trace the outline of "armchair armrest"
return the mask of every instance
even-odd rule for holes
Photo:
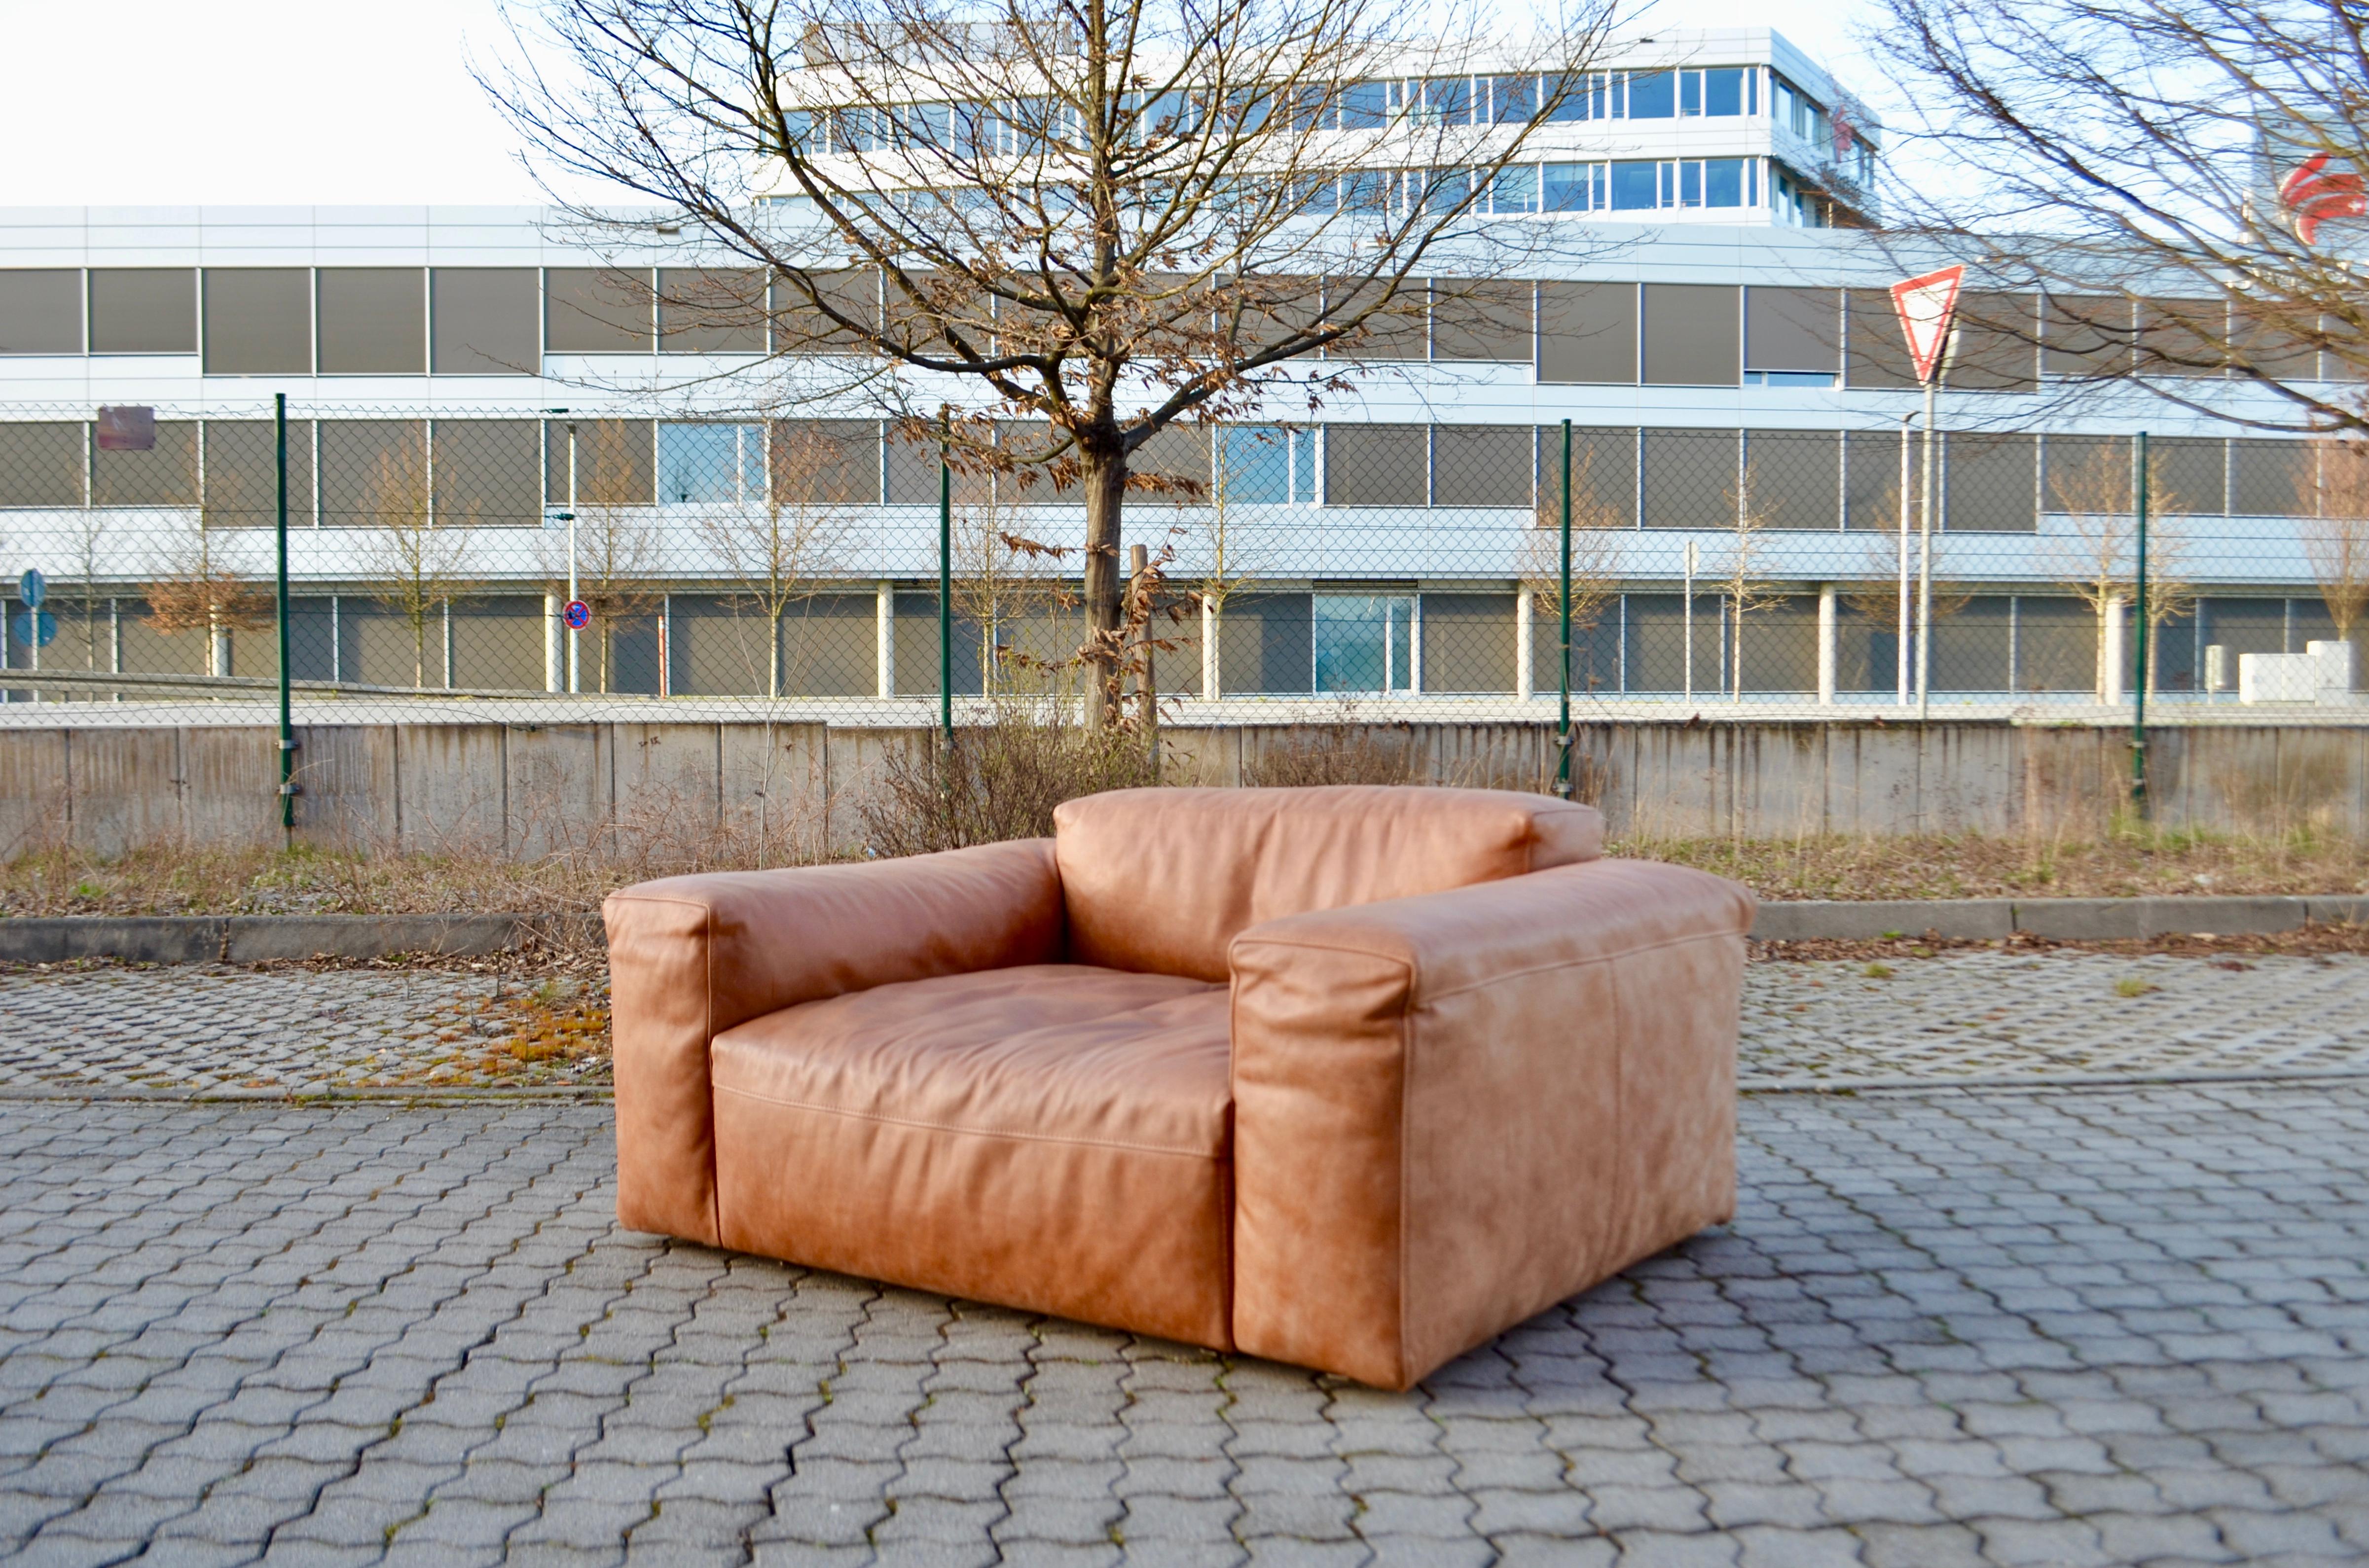
[[[713,1037],[739,1023],[797,1004],[899,981],[1059,960],[1064,947],[1064,915],[1050,839],[1011,842],[884,862],[665,878],[620,891],[602,904],[610,953],[612,1057],[616,1097],[621,1224],[718,1244],[708,1045]]]
[[[1234,1333],[1240,1349],[1399,1389],[1491,1335],[1734,1211],[1734,1062],[1742,968],[1755,901],[1743,888],[1700,871],[1642,861],[1596,860],[1433,894],[1294,915],[1243,930],[1230,946],[1236,1191]]]

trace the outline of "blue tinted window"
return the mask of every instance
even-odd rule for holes
[[[1610,207],[1617,210],[1654,209],[1658,205],[1657,175],[1660,165],[1652,161],[1626,161],[1610,164]]]
[[[1708,160],[1704,165],[1703,187],[1703,204],[1712,208],[1738,208],[1748,204],[1745,177],[1745,161],[1739,158]]]
[[[1539,188],[1538,169],[1533,165],[1511,165],[1500,170],[1492,177],[1489,204],[1490,210],[1501,213],[1537,211]]]
[[[1389,117],[1389,93],[1387,84],[1379,82],[1361,82],[1349,85],[1341,94],[1341,125],[1347,129],[1377,128],[1385,124]]]
[[[668,424],[660,426],[658,448],[658,492],[661,502],[717,504],[761,498],[764,491],[762,427],[753,426]]]
[[[1342,200],[1347,210],[1371,212],[1383,210],[1396,176],[1392,174],[1367,171],[1351,175],[1345,183]]]
[[[1292,430],[1290,440],[1292,459],[1292,498],[1295,502],[1312,503],[1315,499],[1316,457],[1316,431],[1310,427]]]
[[[1689,71],[1679,74],[1679,114],[1685,117],[1700,116],[1703,112],[1702,91],[1702,72]]]
[[[1745,71],[1741,68],[1722,68],[1703,72],[1703,114],[1715,117],[1739,116],[1745,113],[1744,88]]]
[[[1499,76],[1492,80],[1492,111],[1494,119],[1497,123],[1522,123],[1533,119],[1537,108],[1537,78],[1529,76]]]
[[[1678,185],[1677,204],[1683,207],[1698,207],[1703,205],[1703,165],[1700,160],[1686,160],[1677,165]]]
[[[1337,193],[1334,182],[1328,177],[1303,182],[1300,190],[1300,211],[1305,214],[1320,216],[1332,214],[1335,210]]]
[[[1664,72],[1631,74],[1628,85],[1627,117],[1631,119],[1675,118],[1675,72]]]
[[[1451,212],[1466,200],[1470,187],[1470,176],[1462,170],[1437,173],[1428,177],[1428,190],[1415,182],[1424,177],[1409,173],[1410,184],[1415,187],[1410,191],[1410,201],[1419,195],[1425,198],[1427,210],[1435,213]]]
[[[1601,74],[1556,78],[1547,89],[1547,96],[1553,102],[1547,118],[1553,122],[1580,121],[1605,118],[1605,76]]]
[[[1312,601],[1315,689],[1331,692],[1381,692],[1407,690],[1411,683],[1413,601],[1409,597],[1317,595]]]
[[[1574,164],[1551,164],[1544,166],[1544,210],[1548,211],[1583,211],[1590,210],[1589,191],[1591,165]]]
[[[1216,480],[1220,487],[1226,504],[1277,504],[1290,499],[1290,448],[1284,429],[1269,426],[1221,426],[1218,432]]]
[[[1434,78],[1423,84],[1425,108],[1442,122],[1452,125],[1470,123],[1471,117],[1471,85],[1469,77]]]

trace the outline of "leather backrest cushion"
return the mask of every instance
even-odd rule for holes
[[[1220,981],[1228,979],[1228,944],[1245,926],[1281,916],[1451,889],[1596,858],[1602,851],[1602,818],[1593,807],[1514,791],[1389,786],[1333,786],[1295,789],[1139,789],[1072,799],[1056,811],[1056,856],[1070,926],[1070,957],[1075,962]]]

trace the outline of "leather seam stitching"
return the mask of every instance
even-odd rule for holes
[[[864,1111],[763,1094],[732,1085],[717,1085],[716,1092],[771,1105],[920,1130],[1036,1142],[1113,1149],[1225,1163],[1224,1156],[1190,1149],[1143,1144],[1115,1140],[1095,1139],[964,1126]]]

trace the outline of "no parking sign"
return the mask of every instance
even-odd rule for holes
[[[571,599],[566,606],[563,612],[564,623],[572,631],[582,631],[589,625],[590,617],[589,606],[581,599]]]

